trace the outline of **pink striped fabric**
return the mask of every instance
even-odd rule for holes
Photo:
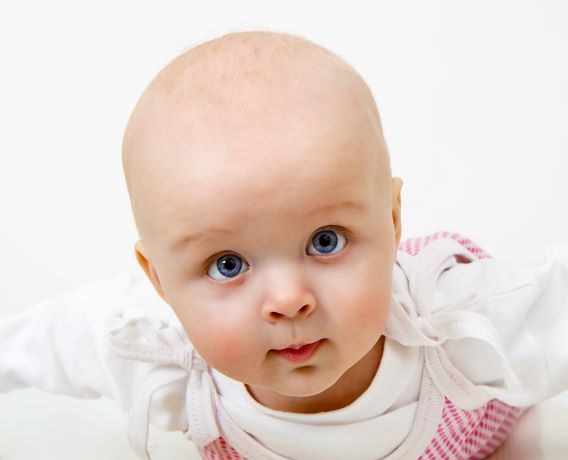
[[[202,458],[210,460],[246,460],[246,458],[242,456],[233,448],[225,441],[223,437],[220,437],[205,446],[204,448],[200,449],[200,453]]]
[[[509,406],[497,400],[493,400],[483,407],[468,411],[457,408],[450,400],[446,398],[441,421],[437,429],[437,433],[418,460],[442,460],[484,459],[493,453],[509,435],[519,417],[524,413],[524,409]]]
[[[469,411],[460,409],[446,398],[441,421],[438,426],[436,434],[418,460],[451,460],[482,459],[492,454],[508,436],[518,418],[524,413],[525,409],[512,407],[497,400],[493,400],[483,407]],[[445,231],[439,231],[424,237],[410,238],[402,242],[399,246],[399,250],[403,250],[412,255],[418,254],[422,248],[439,238],[450,238],[456,241],[479,259],[491,257],[486,252],[471,240],[457,233]],[[246,460],[220,436],[200,450],[201,457],[210,460]]]
[[[481,259],[492,257],[470,239],[458,233],[446,231],[439,231],[424,237],[410,238],[400,243],[399,250],[403,250],[413,256],[418,254],[420,250],[439,238],[446,238],[455,240],[462,246],[478,258]]]

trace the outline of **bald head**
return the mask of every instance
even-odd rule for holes
[[[232,146],[231,133],[243,133],[254,127],[262,131],[278,132],[278,126],[285,117],[313,117],[312,113],[304,109],[308,104],[316,104],[325,108],[324,113],[357,113],[357,117],[352,117],[354,123],[376,139],[376,164],[386,179],[391,177],[387,150],[383,140],[379,116],[372,94],[363,79],[350,65],[328,50],[300,37],[288,34],[255,31],[229,34],[194,47],[175,58],[157,75],[142,94],[128,122],[123,141],[123,166],[137,226],[142,238],[147,220],[151,218],[145,203],[158,193],[158,189],[168,189],[168,180],[157,180],[161,173],[171,173],[182,155],[188,158],[197,155],[237,155]],[[174,153],[164,145],[175,138],[183,138],[185,149]],[[254,160],[253,155],[269,155],[271,148],[253,152],[240,151],[243,161]],[[219,139],[219,145],[215,151],[203,148],[202,139]]]
[[[372,100],[372,96],[365,82],[353,68],[339,57],[323,47],[297,36],[281,33],[253,31],[229,34],[203,43],[188,50],[178,56],[160,71],[144,92],[139,102],[139,106],[148,98],[157,97],[170,104],[197,107],[211,105],[218,107],[225,107],[241,101],[243,94],[260,96],[264,92],[295,84],[299,85],[307,79],[325,82],[330,80],[350,91],[359,91],[361,96],[365,96]]]

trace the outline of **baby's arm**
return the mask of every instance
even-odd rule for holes
[[[29,387],[82,398],[94,398],[105,396],[115,400],[125,410],[129,410],[131,403],[149,375],[159,373],[168,367],[164,364],[119,358],[109,353],[107,346],[107,336],[110,329],[114,325],[128,321],[128,311],[133,315],[152,317],[151,311],[159,312],[166,304],[160,305],[156,303],[157,294],[153,294],[148,286],[143,284],[142,276],[124,275],[108,281],[95,282],[67,294],[40,302],[17,316],[0,321],[0,392]],[[178,381],[175,388],[171,386],[157,392],[152,401],[152,422],[167,430],[183,430],[185,426],[184,382]],[[179,398],[179,404],[172,404],[172,398]]]
[[[116,283],[105,286],[101,283],[94,283],[62,296],[48,299],[38,303],[21,314],[0,322],[0,392],[19,388],[34,387],[48,392],[61,393],[79,397],[91,398],[103,395],[116,399],[116,385],[113,380],[105,359],[104,334],[111,311],[115,306],[118,295]]]

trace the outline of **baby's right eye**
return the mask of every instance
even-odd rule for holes
[[[220,281],[233,278],[240,274],[244,265],[246,267],[243,272],[249,269],[249,265],[243,261],[241,257],[235,254],[225,254],[215,259],[208,267],[207,275],[216,281]]]

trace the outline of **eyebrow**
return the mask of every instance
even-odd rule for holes
[[[229,235],[238,233],[238,230],[230,229],[219,227],[210,227],[201,232],[183,236],[171,245],[170,249],[173,251],[179,250],[194,242],[203,238],[213,233],[224,235]],[[341,210],[347,210],[361,213],[365,212],[366,207],[359,203],[349,200],[326,205],[322,205],[310,210],[303,215],[302,218],[310,217],[318,214]]]

